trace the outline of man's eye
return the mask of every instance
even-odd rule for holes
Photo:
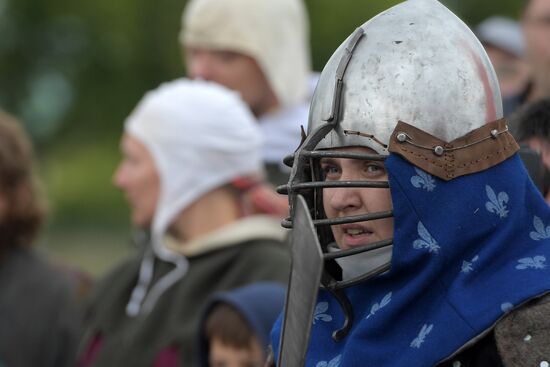
[[[365,168],[368,173],[371,174],[381,174],[385,172],[385,171],[384,167],[378,164],[367,163]]]
[[[218,51],[217,54],[218,57],[221,61],[226,62],[231,62],[237,59],[240,55],[237,53],[229,51]]]
[[[340,171],[338,167],[333,165],[323,165],[322,168],[323,178],[326,179],[333,179],[338,176]]]

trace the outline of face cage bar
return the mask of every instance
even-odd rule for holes
[[[286,195],[296,195],[305,190],[312,189],[335,188],[389,188],[389,183],[386,181],[316,181],[310,182],[290,183],[286,185],[282,185],[277,188],[278,193]],[[335,158],[354,159],[376,161],[384,161],[387,157],[377,154],[368,154],[352,152],[316,151],[301,151],[300,155],[309,161],[310,166],[313,170],[313,159],[328,158]],[[379,212],[342,218],[326,219],[314,219],[312,223],[316,226],[321,226],[342,224],[373,220],[391,217],[393,216],[393,211]],[[281,224],[284,228],[292,229],[292,217],[288,217],[283,220]],[[292,160],[287,158],[286,161],[290,163]]]
[[[347,187],[351,188],[355,187],[362,188],[379,188],[386,189],[390,187],[388,181],[313,181],[314,182],[306,182],[290,183],[286,185],[282,185],[277,188],[277,193],[285,195],[290,195],[292,199],[301,192],[312,189],[318,190],[319,189],[330,188]],[[379,154],[370,154],[350,152],[318,151],[301,151],[299,156],[309,161],[309,165],[312,171],[310,173],[314,180],[315,180],[314,164],[313,159],[328,158],[335,158],[356,159],[368,161],[384,161],[387,157]],[[328,226],[340,224],[361,222],[392,217],[394,212],[390,210],[388,211],[357,215],[342,218],[324,219],[313,219],[313,223],[316,227],[321,226]],[[280,224],[285,228],[292,229],[292,217],[286,217]]]

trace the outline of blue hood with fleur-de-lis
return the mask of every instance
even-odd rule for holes
[[[506,313],[527,301],[550,291],[550,209],[531,181],[517,154],[497,165],[480,172],[445,181],[426,173],[394,153],[386,161],[394,210],[394,244],[390,271],[345,291],[353,305],[355,320],[350,333],[340,342],[334,342],[330,334],[343,325],[343,313],[336,300],[325,291],[320,291],[315,312],[306,366],[318,367],[357,366],[432,366],[452,355],[469,342],[489,331]],[[274,351],[278,349],[280,320],[272,331]]]

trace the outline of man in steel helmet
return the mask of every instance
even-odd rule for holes
[[[287,190],[290,197],[294,261],[284,320],[275,324],[271,341],[280,366],[540,366],[549,364],[550,350],[546,344],[550,327],[544,313],[550,312],[550,302],[543,296],[550,291],[550,210],[528,176],[517,154],[518,147],[502,117],[502,103],[495,73],[482,46],[465,24],[436,0],[409,0],[389,9],[361,26],[339,47],[324,68],[312,102],[307,137],[296,154]],[[316,273],[314,250],[302,257],[299,249],[317,244],[323,249],[324,264],[319,292],[311,295],[315,301],[308,304],[307,287],[299,287]],[[305,315],[299,326],[295,314]],[[301,339],[300,328],[311,334]],[[297,349],[292,341],[305,344]]]

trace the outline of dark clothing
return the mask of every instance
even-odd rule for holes
[[[0,361],[7,367],[28,367],[32,366],[49,367],[73,366],[79,330],[79,315],[75,303],[76,287],[66,274],[56,269],[38,256],[34,250],[16,249],[8,253],[0,265]]]
[[[487,335],[478,341],[472,346],[459,353],[454,357],[437,366],[441,367],[505,367],[528,366],[539,366],[544,361],[550,362],[550,351],[548,347],[548,341],[550,337],[550,296],[546,296],[530,301],[525,305],[511,312],[496,324],[495,328]]]
[[[494,333],[492,330],[489,334],[481,339],[472,346],[466,349],[455,357],[447,361],[436,365],[439,367],[458,367],[456,366],[465,367],[504,367],[496,345]]]
[[[510,119],[510,115],[511,116],[527,102],[528,97],[531,92],[532,88],[532,83],[529,83],[525,89],[517,94],[503,99],[503,116],[512,124],[509,126],[514,134],[517,127],[513,125],[513,119]]]
[[[150,313],[133,317],[127,316],[125,309],[131,293],[136,283],[142,256],[137,256],[125,262],[103,280],[93,295],[90,309],[87,315],[87,330],[80,356],[80,366],[113,366],[152,367],[193,366],[195,362],[197,341],[197,333],[200,311],[204,309],[207,300],[212,293],[235,288],[252,282],[268,280],[286,284],[290,265],[288,250],[279,240],[252,239],[229,246],[213,249],[188,257],[189,267],[185,276],[163,293]],[[173,269],[173,265],[156,259],[154,270],[154,282]]]

